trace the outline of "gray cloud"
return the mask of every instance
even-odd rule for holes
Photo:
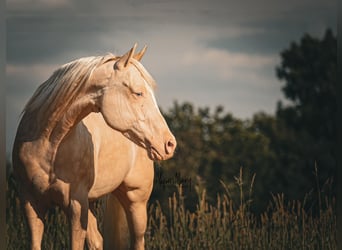
[[[92,20],[88,18],[74,18],[70,20],[59,18],[37,17],[26,17],[22,18],[10,18],[8,21],[7,44],[7,59],[9,63],[26,63],[45,62],[53,60],[64,60],[71,56],[78,56],[86,51],[93,53],[96,49],[98,43],[100,48],[101,46],[99,39],[102,33],[109,32],[105,29],[103,23],[110,27],[111,20]]]
[[[181,27],[186,26],[203,27],[204,33],[207,28],[219,32],[217,36],[202,42],[210,46],[250,52],[254,51],[275,53],[278,49],[305,32],[317,32],[318,28],[320,32],[328,26],[334,26],[337,14],[333,13],[336,4],[332,1],[319,0],[313,1],[289,1],[283,2],[268,0],[250,1],[225,1],[221,0],[207,1],[203,0],[181,1],[113,1],[107,0],[99,2],[91,0],[55,1],[38,0],[34,1],[22,0],[13,0],[8,2],[8,19],[7,23],[8,37],[8,60],[12,62],[25,61],[36,58],[41,61],[45,57],[50,58],[76,51],[88,51],[93,52],[96,44],[102,47],[99,37],[104,34],[111,33],[112,37],[118,36],[117,31],[128,30],[132,31],[167,30],[170,25]],[[263,31],[232,38],[226,30],[232,27],[242,30],[247,29],[253,29]],[[113,47],[104,49],[112,49],[116,45],[113,40]],[[191,36],[191,30],[187,35]]]

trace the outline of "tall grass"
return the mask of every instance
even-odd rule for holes
[[[242,168],[233,185],[223,184],[226,192],[217,195],[215,204],[208,204],[206,189],[197,189],[198,197],[195,211],[189,211],[185,206],[185,197],[182,186],[178,186],[178,191],[168,198],[168,210],[163,209],[158,200],[148,206],[148,226],[145,238],[146,249],[337,249],[336,242],[336,223],[335,198],[318,191],[318,212],[314,211],[305,196],[302,201],[297,200],[287,201],[284,194],[272,194],[268,208],[260,214],[252,213],[253,199],[253,190],[254,176],[247,182],[243,177]],[[13,180],[9,175],[7,186],[7,249],[28,249],[29,243],[28,229],[20,208]],[[45,231],[42,245],[42,249],[68,249],[68,224],[64,214],[57,208],[53,208],[46,217]],[[102,214],[103,200],[95,204],[100,228],[102,228],[103,218]]]
[[[268,209],[259,215],[253,214],[250,210],[254,177],[251,181],[248,189],[244,190],[242,171],[240,169],[240,175],[235,178],[239,196],[238,200],[231,197],[231,192],[225,185],[226,193],[217,196],[217,201],[215,205],[208,204],[205,189],[200,193],[196,211],[190,213],[184,206],[184,198],[181,185],[173,196],[168,198],[169,204],[169,216],[165,215],[159,203],[154,204],[150,206],[147,239],[147,249],[337,249],[336,242],[336,225],[335,202],[334,198],[325,197],[325,205],[321,204],[320,211],[317,216],[305,210],[305,201],[285,201],[284,194],[273,194]]]

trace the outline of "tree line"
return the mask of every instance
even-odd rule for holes
[[[319,38],[306,34],[297,42],[293,42],[280,53],[281,63],[276,68],[276,75],[283,85],[282,91],[289,104],[285,105],[280,101],[276,104],[276,111],[274,115],[258,112],[250,119],[243,120],[235,117],[220,106],[212,110],[206,107],[195,107],[189,102],[181,103],[175,102],[172,108],[163,113],[178,142],[177,150],[174,158],[168,161],[156,164],[155,173],[155,182],[152,200],[161,200],[176,191],[176,184],[182,184],[185,193],[186,205],[191,209],[198,199],[197,195],[200,189],[207,188],[208,200],[216,201],[216,193],[221,193],[233,186],[240,168],[243,168],[244,178],[242,185],[250,186],[253,193],[253,206],[256,211],[262,211],[267,205],[272,194],[283,192],[288,199],[300,199],[304,197],[311,201],[312,207],[319,204],[317,190],[322,189],[331,195],[336,195],[334,180],[337,166],[336,159],[336,120],[337,102],[336,98],[337,78],[337,40],[332,30],[327,29],[323,37]],[[232,196],[239,196],[238,192],[232,192]]]

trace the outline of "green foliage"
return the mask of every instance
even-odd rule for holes
[[[281,64],[277,68],[277,75],[280,79],[285,81],[284,94],[292,103],[286,107],[279,101],[276,116],[266,114],[261,112],[254,115],[251,120],[240,120],[225,112],[221,106],[212,111],[208,108],[196,108],[190,103],[180,104],[176,102],[168,112],[163,112],[166,119],[177,139],[178,143],[175,157],[156,168],[156,176],[160,175],[169,178],[178,174],[192,179],[192,185],[198,185],[207,189],[209,202],[215,203],[215,194],[223,191],[220,181],[226,182],[240,167],[244,167],[247,173],[256,173],[257,182],[254,191],[256,195],[255,206],[255,211],[262,211],[266,206],[271,193],[283,192],[291,199],[299,199],[309,192],[315,184],[313,173],[316,163],[319,167],[319,177],[322,181],[336,174],[336,153],[335,145],[336,129],[335,125],[336,109],[336,55],[336,37],[328,29],[322,39],[314,38],[306,34],[299,43],[293,42],[290,47],[281,53]],[[176,191],[175,187],[169,185],[168,189],[159,186],[157,177],[152,199],[162,200]],[[184,188],[185,204],[190,210],[195,209],[193,201],[196,197],[188,188]],[[161,203],[162,208],[166,208],[167,203]],[[335,192],[334,185],[331,192]]]
[[[288,108],[293,111],[286,114],[281,114],[282,108],[279,108],[280,116],[284,115],[284,118],[292,128],[306,128],[310,134],[315,137],[325,137],[332,140],[335,134],[334,125],[334,120],[337,108],[336,90],[337,86],[337,40],[331,30],[327,30],[322,40],[314,38],[307,34],[303,36],[299,44],[293,42],[289,48],[280,53],[282,60],[281,65],[277,67],[277,75],[280,79],[285,80],[285,85],[282,89],[286,97],[294,103]]]
[[[264,183],[260,183],[255,187],[259,197],[264,197],[269,195],[270,180],[272,180],[272,169],[276,159],[274,153],[270,147],[270,140],[261,133],[256,132],[255,124],[250,121],[243,121],[234,117],[228,113],[224,113],[223,107],[217,107],[215,111],[211,113],[208,108],[200,108],[196,111],[190,103],[179,104],[176,102],[171,110],[164,115],[170,127],[177,139],[178,144],[174,158],[166,162],[161,163],[162,166],[157,165],[154,189],[152,199],[162,200],[163,197],[172,195],[176,190],[174,185],[169,185],[165,194],[165,187],[161,187],[158,177],[162,174],[165,178],[174,176],[177,172],[181,176],[192,179],[192,186],[197,185],[208,190],[208,199],[214,203],[216,194],[225,191],[220,184],[221,181],[225,182],[238,171],[241,166],[248,170],[246,173],[256,172],[259,179],[266,177]],[[195,208],[193,201],[196,197],[193,191],[190,187],[185,187],[186,205],[190,210]],[[260,209],[268,204],[260,198],[259,205]],[[167,204],[161,204],[165,208]],[[269,186],[264,184],[269,182]]]
[[[285,86],[282,88],[286,98],[290,100],[291,104],[285,107],[282,103],[278,103],[277,117],[278,123],[282,122],[286,126],[288,135],[290,132],[296,136],[293,142],[295,146],[289,153],[296,154],[300,161],[295,164],[297,169],[301,172],[306,171],[308,164],[312,168],[315,162],[320,166],[324,166],[324,170],[319,176],[326,178],[335,174],[336,168],[336,141],[337,95],[337,38],[329,28],[322,39],[315,38],[307,34],[303,36],[299,43],[293,42],[288,49],[281,52],[281,65],[277,67],[277,75],[280,79],[285,81]]]

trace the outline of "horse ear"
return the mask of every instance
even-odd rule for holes
[[[119,69],[119,70],[124,68],[126,67],[133,56],[136,48],[137,47],[137,43],[134,44],[134,45],[127,53],[120,57],[120,59],[115,63],[114,68]]]
[[[145,53],[147,48],[146,44],[143,49],[138,53],[134,55],[134,59],[138,60],[139,62]]]

